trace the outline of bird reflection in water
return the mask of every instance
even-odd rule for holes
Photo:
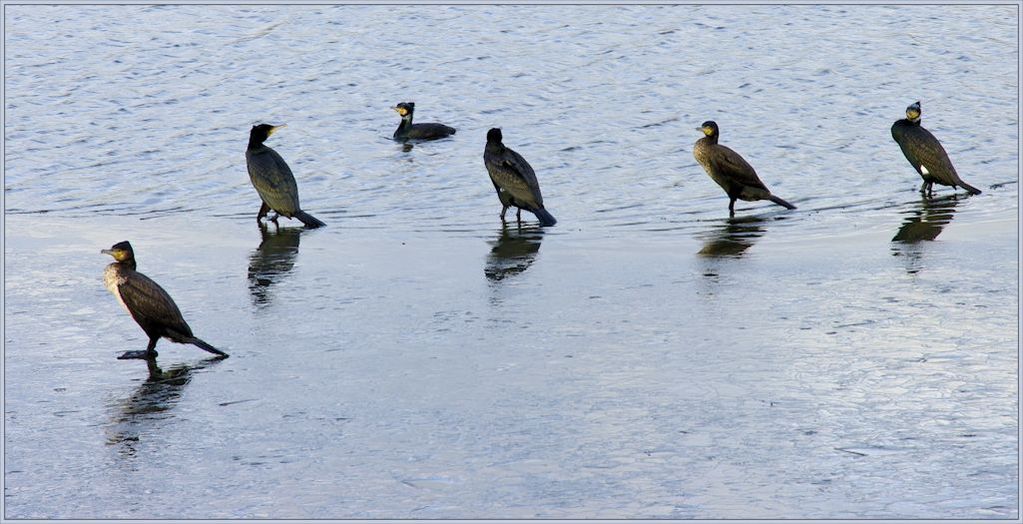
[[[115,410],[107,443],[118,446],[119,455],[129,457],[135,456],[144,434],[149,433],[163,421],[173,417],[170,412],[180,398],[185,386],[190,382],[193,372],[217,364],[225,359],[219,358],[210,358],[193,365],[179,364],[165,370],[160,368],[155,359],[146,359],[149,374],[147,379],[127,398],[115,404]]]
[[[912,209],[907,212],[902,224],[892,240],[893,244],[892,250],[894,256],[905,256],[907,261],[907,272],[911,274],[918,272],[921,268],[921,257],[924,249],[920,242],[935,240],[947,224],[951,222],[960,199],[965,197],[954,195],[950,195],[940,198],[922,198]]]
[[[539,227],[522,228],[505,226],[501,230],[495,241],[491,242],[493,246],[487,259],[484,271],[487,279],[492,282],[499,282],[509,277],[522,273],[532,265],[540,248],[543,235],[543,229]]]
[[[945,226],[952,220],[958,200],[957,195],[950,195],[945,197],[934,199],[921,199],[913,209],[907,212],[907,216],[892,241],[906,243],[935,240]]]
[[[248,270],[249,288],[254,304],[258,306],[266,306],[270,303],[269,288],[292,270],[299,248],[300,236],[306,229],[289,227],[272,230],[265,226],[260,228],[262,237],[260,245],[251,253]]]
[[[698,253],[699,255],[713,258],[722,257],[738,258],[742,256],[746,250],[754,244],[755,240],[763,235],[766,231],[766,220],[755,216],[747,216],[745,217],[736,217],[725,220],[724,224],[709,232],[705,244]]]

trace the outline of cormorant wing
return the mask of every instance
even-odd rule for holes
[[[717,170],[731,179],[741,184],[767,190],[767,188],[757,175],[753,167],[747,162],[737,153],[725,146],[718,144],[716,152],[712,156],[710,161],[715,164]]]
[[[247,163],[250,177],[260,196],[274,211],[289,213],[299,210],[299,201],[297,184],[291,170],[284,160],[276,151],[268,147],[261,151],[251,154]]]
[[[441,138],[455,133],[455,129],[446,125],[438,123],[418,123],[412,125],[408,133],[408,138]]]
[[[502,181],[502,186],[520,201],[526,201],[527,196],[536,201],[539,206],[543,205],[542,197],[537,179],[534,170],[522,156],[509,148],[505,148],[505,153],[498,166],[502,171],[507,173],[506,181]]]
[[[907,130],[901,134],[900,145],[915,168],[920,171],[919,166],[923,165],[931,176],[942,180],[949,184],[955,183],[958,176],[945,150],[937,138],[926,129],[918,126],[914,129]]]
[[[128,278],[122,279],[117,288],[121,299],[132,316],[140,325],[151,324],[157,324],[171,328],[184,334],[191,333],[178,308],[168,293],[154,281],[140,273],[136,272]]]

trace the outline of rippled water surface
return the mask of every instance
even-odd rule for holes
[[[7,6],[5,12],[4,516],[10,518],[498,518],[856,518],[1018,517],[1018,14],[1016,6]],[[103,249],[126,238],[135,248],[141,269],[172,293],[196,334],[232,354],[216,362],[194,347],[161,342],[158,369],[113,357],[146,344],[143,333],[102,286]],[[268,142],[288,160],[298,179],[304,208],[329,224],[322,230],[260,230],[253,222],[260,203],[247,178],[243,154],[250,125],[264,121],[289,125]],[[485,132],[495,125],[535,169],[556,227],[500,227],[499,204],[481,161]],[[727,220],[727,199],[692,159],[697,126],[709,118],[721,125],[722,141],[746,157],[771,189],[800,209],[740,201],[736,219]],[[928,201],[888,129],[916,99],[964,179],[985,191],[975,197],[943,187]],[[459,129],[452,138],[405,147],[390,140],[399,101],[416,101],[416,121],[440,121]]]

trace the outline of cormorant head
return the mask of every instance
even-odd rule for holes
[[[921,110],[920,101],[917,101],[911,105],[907,107],[906,112],[907,119],[914,123],[919,122],[921,115]]]
[[[501,143],[503,139],[502,131],[498,128],[491,128],[487,134],[487,143]]]
[[[261,144],[268,138],[281,128],[286,127],[286,124],[275,126],[268,124],[260,124],[252,127],[250,133],[250,144]]]
[[[132,247],[128,241],[122,241],[115,244],[109,249],[105,249],[101,250],[101,253],[111,255],[116,261],[121,262],[134,259]]]
[[[403,118],[410,118],[413,114],[415,105],[414,102],[403,102],[396,105],[393,109]]]
[[[705,121],[698,129],[702,131],[706,136],[718,136],[719,132],[717,124],[713,121]]]

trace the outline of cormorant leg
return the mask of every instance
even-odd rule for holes
[[[155,349],[156,344],[159,339],[159,336],[155,337],[151,337],[145,351],[128,351],[116,358],[123,360],[132,359],[140,359],[149,360],[154,359],[159,355]]]
[[[926,195],[927,184],[926,180],[924,181],[923,181],[920,187],[920,193],[924,195]]]
[[[504,224],[506,223],[506,219],[505,218],[506,212],[509,206],[505,205],[502,209],[500,216],[503,225]]]
[[[261,205],[260,209],[257,215],[257,223],[259,223],[262,218],[266,216],[270,209],[268,205],[264,202],[262,202]]]
[[[517,217],[517,223],[520,227],[521,225],[521,208],[517,208],[516,219]]]
[[[730,217],[734,217],[735,216],[734,205],[736,201],[736,198],[730,198],[729,208],[730,216]]]

